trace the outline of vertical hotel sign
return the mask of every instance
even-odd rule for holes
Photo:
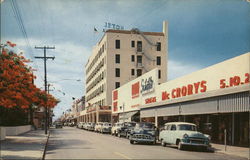
[[[118,90],[114,90],[116,91],[113,91],[113,112],[119,111],[118,110],[118,106],[117,108],[118,104]]]

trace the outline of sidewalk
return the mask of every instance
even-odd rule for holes
[[[225,150],[225,146],[220,144],[211,144],[213,149],[214,149],[214,152],[223,153],[225,154],[237,156],[250,159],[250,149],[246,147],[229,146],[226,146],[226,152]]]
[[[6,139],[0,142],[1,143],[0,154],[1,158],[0,159],[42,159],[47,140],[49,134],[45,135],[44,130],[33,130],[35,131],[30,131],[26,133],[16,136],[6,136]]]

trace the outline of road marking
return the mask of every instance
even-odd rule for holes
[[[126,159],[133,159],[121,153],[117,152],[113,152],[113,153],[122,157]]]

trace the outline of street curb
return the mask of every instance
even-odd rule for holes
[[[243,158],[245,158],[249,160],[250,158],[250,157],[246,157],[241,155],[235,154],[229,152],[218,150],[220,151],[214,151],[214,153],[219,153],[229,155],[238,157]]]
[[[46,142],[44,148],[42,159],[43,160],[45,159],[46,152],[49,138],[50,136],[50,131],[48,131],[48,134]]]

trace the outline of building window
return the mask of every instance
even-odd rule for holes
[[[159,56],[157,56],[157,65],[161,65],[161,57]]]
[[[142,70],[141,69],[137,69],[137,77],[141,76],[142,74]]]
[[[158,70],[158,79],[161,79],[161,70]]]
[[[137,41],[137,50],[138,52],[142,52],[142,41]]]
[[[161,42],[157,42],[157,51],[161,51]]]
[[[120,82],[115,82],[115,88],[119,88],[120,86]]]
[[[121,55],[117,54],[115,56],[115,61],[116,63],[120,63],[120,56]]]
[[[135,41],[131,41],[131,47],[134,48],[135,46]]]
[[[115,43],[115,47],[116,49],[120,49],[120,40],[116,40]]]
[[[115,71],[115,73],[116,77],[120,77],[120,68],[116,68]]]
[[[131,69],[131,75],[135,75],[135,70],[133,69]]]
[[[135,60],[135,56],[133,54],[131,57],[131,61],[134,62]]]
[[[137,56],[137,63],[142,63],[142,56]]]

